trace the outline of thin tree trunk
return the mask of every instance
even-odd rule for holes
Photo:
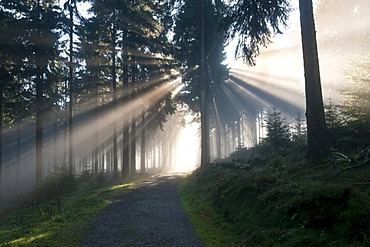
[[[310,158],[318,159],[326,157],[329,153],[328,137],[325,119],[320,77],[319,66],[315,28],[312,3],[312,0],[299,0],[302,42],[305,77],[306,103],[307,131],[308,144],[307,155]]]
[[[205,165],[209,164],[210,160],[209,133],[209,120],[207,98],[208,100],[208,86],[206,82],[206,73],[205,50],[205,0],[201,0],[201,15],[200,19],[201,25],[201,36],[200,59],[200,73],[201,95],[201,166],[205,166]]]
[[[36,86],[36,183],[40,182],[42,177],[43,155],[43,101],[42,103],[43,95],[43,76],[40,68],[38,68]]]
[[[94,173],[98,173],[99,171],[99,147],[98,138],[99,134],[98,125],[98,115],[97,111],[98,105],[98,89],[97,82],[95,82],[94,85],[95,88],[94,89],[95,98],[94,105],[95,103],[94,112],[94,146],[93,150],[94,162],[94,167],[93,171]]]
[[[58,154],[57,144],[58,134],[58,119],[57,112],[55,113],[54,122],[54,151],[53,149],[54,157],[54,166],[56,166],[58,161],[57,162]]]
[[[69,84],[69,115],[68,119],[69,141],[69,172],[72,173],[73,171],[73,138],[74,134],[73,133],[73,95],[74,91],[73,78],[73,34],[74,30],[73,9],[72,2],[69,6],[70,29],[69,32],[69,80],[68,78]]]
[[[128,178],[129,176],[129,124],[127,114],[125,114],[121,117],[123,117],[123,121],[122,142],[122,177],[124,178]],[[128,35],[127,30],[123,30],[123,55],[122,53],[124,63],[123,70],[123,87],[122,85],[123,90],[122,94],[124,98],[122,100],[126,100],[128,96],[128,92],[127,91],[129,87],[128,84],[128,64],[127,66],[128,58],[128,50],[127,43],[128,45],[127,39]]]
[[[136,173],[136,122],[135,117],[133,112],[131,122],[130,145],[130,176],[133,177]]]
[[[133,177],[136,173],[136,113],[133,109],[131,112],[131,123],[130,144],[130,176]],[[131,69],[131,74],[132,78],[131,82],[132,86],[132,92],[131,97],[134,97],[136,92],[136,58],[132,57],[133,59],[133,63]]]
[[[112,78],[113,100],[113,111],[115,112],[117,108],[117,92],[116,71],[116,25],[117,24],[113,23],[112,32]],[[113,170],[114,176],[113,174],[114,179],[118,179],[118,158],[117,137],[117,125],[116,114],[114,114],[113,125],[113,156]],[[114,23],[115,21],[115,10],[113,14]]]
[[[242,147],[242,138],[241,123],[242,125],[241,120],[242,118],[240,112],[239,115],[237,123],[237,136],[238,140],[237,143],[237,147],[238,149]]]
[[[17,125],[16,131],[17,135],[17,145],[16,152],[17,156],[16,163],[16,182],[17,188],[18,190],[20,186],[19,186],[20,166],[20,161],[21,151],[20,153],[21,145],[21,137],[20,128],[21,122],[18,116]]]
[[[146,149],[146,124],[145,111],[143,110],[141,118],[142,129],[141,130],[141,154],[140,163],[141,161],[140,167],[140,171],[141,173],[145,173],[145,167]]]
[[[213,103],[215,114],[215,120],[216,138],[216,155],[217,159],[221,159],[221,152],[222,154],[221,147],[221,125],[220,118],[217,105],[215,98],[213,98]]]

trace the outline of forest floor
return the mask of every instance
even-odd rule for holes
[[[90,232],[87,237],[79,246],[173,246],[205,246],[196,235],[187,215],[182,207],[180,198],[178,192],[178,188],[181,175],[162,175],[148,180],[136,188],[132,189],[131,193],[125,193],[101,213],[92,223]]]

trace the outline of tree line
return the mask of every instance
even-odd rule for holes
[[[149,0],[92,0],[88,1],[68,0],[62,3],[52,0],[3,0],[0,4],[0,81],[0,133],[7,126],[14,126],[26,119],[32,118],[35,122],[35,180],[39,182],[43,175],[43,149],[45,142],[45,121],[53,117],[55,124],[65,131],[65,140],[68,144],[68,168],[71,173],[75,171],[75,152],[79,152],[75,146],[76,126],[86,122],[89,127],[89,147],[83,150],[89,153],[90,169],[94,172],[102,170],[106,161],[115,178],[133,176],[136,171],[136,148],[139,144],[137,139],[140,135],[140,149],[145,150],[146,140],[164,125],[167,115],[175,113],[176,103],[186,104],[188,108],[201,121],[202,165],[210,162],[211,141],[216,142],[217,158],[221,155],[222,132],[232,128],[235,133],[235,122],[240,120],[241,111],[225,100],[226,81],[229,77],[227,67],[223,62],[225,58],[224,48],[232,38],[238,39],[236,55],[242,57],[248,65],[254,65],[261,48],[270,44],[273,36],[286,27],[291,8],[289,1],[240,0],[231,2],[204,0]],[[311,158],[322,158],[328,155],[331,142],[325,119],[321,88],[312,1],[299,1],[305,74],[307,133],[307,155]],[[174,81],[180,75],[184,88],[175,100],[171,92],[175,86]],[[140,170],[145,173],[145,152],[141,152]],[[156,90],[156,99],[144,100],[152,90]],[[134,101],[139,107],[125,107]],[[0,149],[3,150],[4,140],[0,137]],[[258,115],[251,109],[250,114]]]
[[[135,164],[138,130],[147,136],[163,125],[166,115],[174,113],[174,105],[171,101],[171,92],[175,86],[173,81],[178,76],[174,73],[175,63],[171,56],[171,46],[167,37],[168,30],[166,26],[171,18],[168,3],[160,1],[89,1],[68,0],[63,2],[50,0],[40,1],[1,1],[0,8],[1,35],[0,42],[0,81],[0,96],[1,132],[13,127],[18,128],[23,121],[30,118],[35,124],[35,179],[37,183],[46,174],[43,160],[48,124],[54,121],[57,127],[65,132],[65,140],[68,144],[68,159],[63,160],[72,174],[76,169],[76,138],[78,138],[77,127],[84,123],[94,126],[87,134],[92,137],[92,143],[86,143],[90,151],[90,169],[95,172],[105,169],[102,156],[109,156],[112,163],[109,167],[115,177],[126,177],[134,175],[136,171]],[[142,98],[136,102],[137,108],[121,110],[124,103]],[[144,98],[152,89],[160,92],[155,99],[149,100]],[[106,119],[107,126],[103,126],[101,119],[110,112],[115,114]],[[111,132],[109,140],[102,141],[107,130],[102,128],[108,128]],[[0,149],[3,150],[5,140],[1,138]],[[121,139],[121,154],[116,148]],[[141,141],[141,148],[145,150],[145,141]],[[118,159],[121,163],[119,175]],[[141,166],[144,173],[145,166]],[[150,126],[145,122],[150,121]]]

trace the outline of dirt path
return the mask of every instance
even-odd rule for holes
[[[115,246],[132,247],[151,246],[160,247],[175,246],[188,247],[192,246],[196,247],[200,246],[204,246],[197,236],[181,206],[180,199],[177,192],[180,175],[166,175],[147,181],[145,185],[134,189],[129,193],[125,195],[100,214],[93,224],[93,228],[90,234],[80,246],[94,246],[98,247],[107,246],[111,247]]]

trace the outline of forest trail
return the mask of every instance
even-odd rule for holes
[[[178,185],[182,175],[163,175],[155,178],[150,179],[142,185],[125,194],[104,211],[94,220],[91,231],[83,243],[80,244],[81,247],[100,247],[104,246],[137,247],[145,246],[156,247],[178,246],[195,247],[205,246],[196,235],[194,230],[186,214],[182,208],[178,191]]]

